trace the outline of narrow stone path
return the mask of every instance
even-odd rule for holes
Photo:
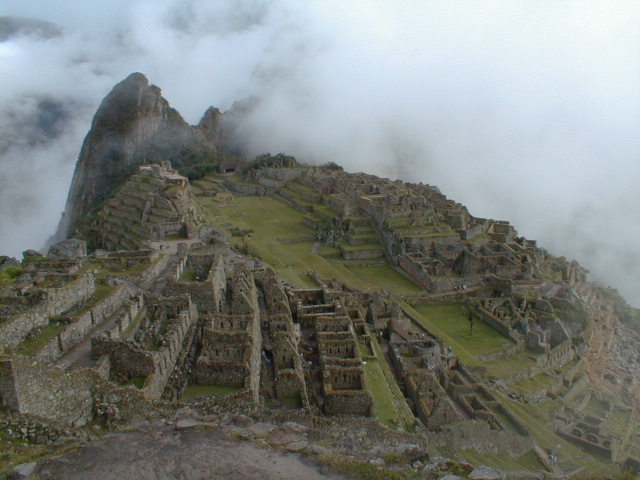
[[[58,359],[55,364],[64,370],[68,369],[87,368],[93,366],[93,361],[91,357],[91,339],[114,325],[118,317],[119,309],[103,322],[95,327],[76,345]]]

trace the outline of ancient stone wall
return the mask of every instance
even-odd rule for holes
[[[300,398],[304,401],[306,394],[305,388],[304,375],[301,368],[282,368],[278,369],[275,379],[276,396],[280,399],[287,397],[293,397]]]
[[[329,390],[324,392],[324,409],[325,413],[330,415],[335,414],[347,414],[368,416],[372,414],[372,399],[368,391],[358,390],[353,390],[335,391]]]
[[[95,304],[92,308],[76,316],[72,317],[68,325],[57,335],[51,338],[36,355],[36,359],[43,362],[50,363],[56,360],[78,343],[83,340],[86,336],[95,326],[100,324],[117,311],[124,303],[129,298],[131,293],[126,285],[120,285],[113,292],[103,299]]]
[[[179,314],[177,320],[172,322],[165,336],[165,345],[161,346],[156,352],[152,352],[152,357],[154,366],[152,374],[145,380],[144,391],[152,398],[159,398],[168,382],[170,376],[183,349],[183,344],[189,332],[193,333],[191,328],[197,320],[197,313],[194,308],[183,311]]]
[[[85,424],[93,418],[93,400],[92,396],[93,374],[87,370],[76,370],[69,372],[64,372],[58,368],[40,363],[26,357],[18,356],[0,358],[0,395],[7,407],[20,413],[32,415],[62,423],[80,426]]]
[[[0,405],[5,408],[15,411],[19,410],[19,403],[18,394],[16,390],[15,380],[14,363],[11,357],[7,356],[0,356]]]
[[[232,181],[228,180],[223,180],[223,186],[230,191],[235,195],[263,196],[267,195],[271,192],[271,188],[265,186],[241,182]]]
[[[491,327],[498,331],[506,338],[516,344],[524,342],[523,341],[522,337],[503,321],[479,305],[478,308],[474,310],[475,314]]]
[[[155,367],[153,357],[151,352],[147,351],[131,342],[117,339],[113,339],[102,336],[99,336],[92,339],[92,356],[96,359],[100,358],[104,355],[110,356],[110,371],[128,379],[137,377],[145,378],[153,372]]]
[[[49,318],[60,315],[75,306],[87,300],[95,291],[95,280],[92,274],[79,275],[78,278],[59,288],[45,289],[45,294],[42,301],[22,312],[10,317],[0,324],[0,352],[8,347],[15,346],[24,341],[28,333],[35,328],[46,326],[49,322]]]
[[[342,252],[343,258],[346,260],[361,260],[366,259],[381,258],[383,255],[383,248],[377,248],[354,250],[349,250],[343,249]]]
[[[572,430],[557,430],[556,433],[563,438],[576,445],[580,446],[588,451],[604,457],[609,460],[613,460],[617,455],[617,447],[619,446],[611,443],[607,446],[600,444],[600,438],[596,435],[591,435],[587,434],[583,437],[584,433],[574,427]]]
[[[260,382],[260,355],[262,348],[259,313],[256,286],[251,272],[245,264],[240,264],[229,282],[231,286],[231,305],[225,305],[225,309],[231,314],[213,314],[208,317],[208,323],[204,328],[201,354],[196,363],[196,381],[201,384],[231,386],[241,386],[250,391],[254,401],[258,401]]]
[[[245,388],[247,381],[250,374],[250,370],[246,362],[220,361],[211,360],[206,362],[201,356],[198,360],[197,378],[197,383],[206,385],[231,386]]]
[[[549,352],[545,355],[538,357],[537,362],[539,366],[546,368],[559,369],[573,360],[575,355],[571,339],[567,339],[555,347],[549,350]]]
[[[526,437],[512,431],[500,431],[492,430],[486,422],[478,421],[466,421],[458,424],[446,425],[439,433],[426,432],[427,442],[432,445],[437,445],[443,447],[453,445],[461,449],[473,449],[481,453],[492,453],[503,452],[512,457],[519,457],[533,450],[534,441],[533,436]]]

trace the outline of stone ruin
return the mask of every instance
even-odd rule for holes
[[[438,299],[461,302],[470,321],[482,322],[501,333],[511,346],[485,358],[489,362],[515,352],[526,352],[537,360],[528,374],[544,373],[559,378],[558,387],[547,395],[565,388],[568,397],[583,388],[582,357],[593,358],[604,348],[617,352],[619,360],[602,366],[601,376],[636,381],[640,359],[628,353],[640,343],[633,333],[621,329],[612,310],[586,280],[586,272],[577,263],[553,263],[532,241],[519,237],[508,223],[472,217],[463,206],[445,198],[436,188],[317,168],[267,168],[251,171],[253,182],[305,213],[305,223],[318,231],[317,241],[332,239],[340,246],[341,261],[359,261],[369,265],[395,265],[426,290],[412,298],[360,290],[310,272],[318,288],[302,289],[284,282],[272,268],[258,260],[240,255],[219,238],[201,244],[193,235],[202,220],[186,179],[165,166],[142,166],[98,216],[104,248],[87,256],[83,244],[71,241],[51,248],[49,258],[30,254],[20,265],[22,275],[0,291],[0,399],[9,410],[65,424],[82,425],[95,419],[117,420],[127,413],[116,409],[113,398],[127,398],[134,402],[178,402],[195,387],[207,391],[194,399],[204,409],[224,404],[245,408],[267,405],[282,409],[302,409],[309,414],[373,416],[375,396],[367,374],[368,362],[389,360],[391,373],[420,428],[441,433],[458,424],[483,425],[484,431],[501,432],[515,444],[533,446],[533,436],[488,385],[482,371],[469,369],[434,334],[423,327],[399,301],[418,306]],[[613,407],[602,416],[567,409],[557,416],[557,433],[575,444],[619,462],[635,462],[633,455],[625,456],[634,431],[619,435],[608,426],[621,413]],[[155,240],[175,247],[175,251],[145,248]],[[632,402],[636,392],[620,387]],[[555,282],[543,281],[541,276],[557,278]]]
[[[367,248],[342,250],[344,259],[373,259],[385,257],[393,264],[399,266],[421,286],[433,293],[473,288],[480,285],[488,279],[497,277],[527,284],[542,282],[536,271],[539,256],[535,242],[518,236],[512,226],[505,222],[472,217],[465,207],[448,199],[435,187],[391,181],[364,174],[350,174],[343,171],[318,168],[302,169],[266,169],[252,171],[253,179],[261,185],[275,189],[275,195],[293,207],[311,213],[304,221],[309,227],[327,232],[326,224],[330,224],[329,232],[320,236],[326,241],[343,240],[350,245],[368,244]],[[380,247],[372,246],[380,241]]]
[[[466,308],[469,318],[473,317],[486,323],[512,342],[521,350],[525,349],[537,355],[539,366],[548,369],[561,369],[576,357],[578,352],[572,341],[572,335],[568,326],[559,318],[550,302],[541,298],[531,301],[520,295],[515,295],[511,297],[492,297],[471,299],[467,301]]]
[[[110,250],[137,250],[146,245],[148,241],[161,241],[167,238],[197,238],[198,228],[203,222],[203,217],[197,206],[187,178],[180,175],[166,162],[161,165],[144,165],[139,167],[137,173],[131,176],[112,198],[108,200],[98,216],[96,229],[99,233],[98,246]]]

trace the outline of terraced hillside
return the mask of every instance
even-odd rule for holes
[[[149,417],[162,418],[183,405],[203,415],[235,412],[265,419],[297,419],[329,429],[348,421],[364,427],[359,438],[381,444],[392,438],[417,440],[432,459],[442,455],[457,461],[489,465],[522,478],[582,474],[605,475],[628,468],[640,470],[638,443],[640,336],[621,322],[606,289],[591,283],[580,265],[551,255],[505,222],[478,218],[431,186],[408,184],[332,168],[299,166],[293,158],[262,156],[243,173],[205,176],[191,184],[168,165],[143,165],[105,205],[92,226],[100,248],[88,254],[80,239],[57,245],[49,258],[25,256],[0,287],[0,395],[11,425],[31,415],[46,423],[27,428],[24,438],[32,442],[94,421],[110,428]],[[400,463],[408,478],[417,477],[422,466],[389,456],[382,463]]]
[[[421,391],[436,391],[420,376],[411,378],[392,360],[394,348],[416,336],[425,335],[439,343],[444,355],[459,361],[458,373],[438,385],[450,399],[452,411],[463,421],[483,419],[497,431],[511,432],[532,443],[534,454],[482,456],[487,463],[510,469],[544,469],[554,472],[587,471],[605,474],[613,461],[632,465],[637,452],[633,439],[637,437],[634,400],[623,402],[589,377],[592,362],[584,354],[586,344],[582,332],[571,340],[569,330],[588,331],[591,319],[578,305],[590,289],[578,264],[565,262],[561,266],[533,241],[520,238],[509,224],[471,217],[464,207],[449,200],[432,187],[401,184],[369,177],[322,171],[322,169],[300,168],[291,181],[262,181],[260,175],[233,179],[209,176],[194,191],[206,218],[237,248],[268,263],[297,288],[326,288],[325,282],[332,280],[359,291],[376,292],[401,302],[394,318],[378,335],[372,331],[360,342],[368,384],[374,396],[374,412],[382,422],[394,428],[408,428],[413,422],[406,415],[428,425],[427,415],[435,415],[435,406],[425,406]],[[570,432],[585,419],[595,425],[589,439],[582,441]],[[479,458],[472,448],[455,447],[461,458]],[[527,347],[532,330],[540,331],[538,347]],[[511,310],[490,298],[512,296]],[[600,334],[590,334],[595,344],[586,348],[603,350]],[[478,307],[468,299],[490,299]],[[592,407],[594,398],[601,399],[600,408]]]

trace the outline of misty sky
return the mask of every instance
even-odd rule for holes
[[[0,43],[0,253],[18,256],[24,248],[40,248],[58,223],[79,149],[99,102],[116,83],[135,70],[145,73],[189,122],[196,123],[209,104],[228,110],[234,101],[254,95],[263,101],[243,128],[253,153],[285,151],[311,163],[337,162],[348,169],[436,185],[450,197],[468,206],[473,215],[510,220],[521,233],[557,254],[575,258],[592,271],[592,277],[617,287],[634,305],[640,305],[640,213],[640,2],[619,0],[459,1],[237,0],[71,1],[0,0],[0,15],[31,17],[53,22],[63,28],[62,36],[18,35]]]

